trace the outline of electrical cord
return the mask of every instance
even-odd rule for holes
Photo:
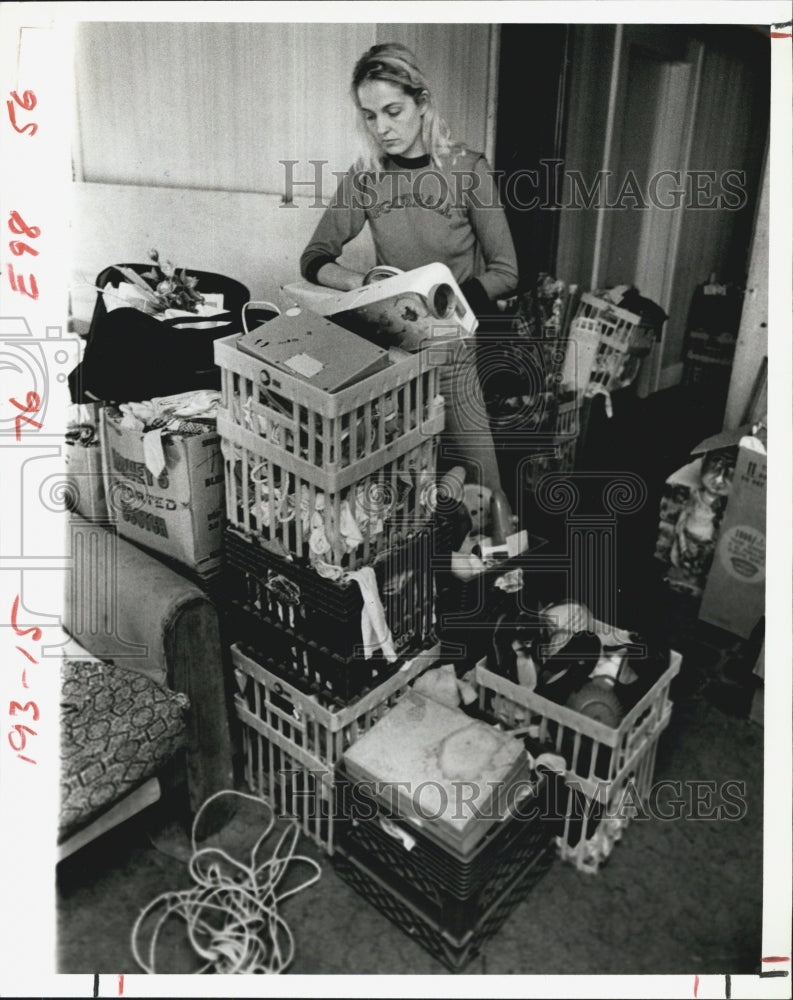
[[[170,917],[181,918],[186,924],[188,940],[194,951],[206,963],[195,973],[242,974],[279,974],[288,967],[294,956],[294,938],[286,922],[277,909],[279,903],[318,881],[322,867],[313,859],[294,853],[300,828],[293,820],[281,834],[270,857],[259,864],[258,852],[275,827],[276,817],[272,808],[264,799],[225,789],[209,797],[196,813],[191,832],[192,854],[189,863],[190,874],[196,885],[192,889],[164,892],[145,907],[136,920],[131,933],[131,948],[136,961],[148,974],[157,974],[156,957],[159,935]],[[206,807],[223,796],[232,796],[253,802],[267,812],[264,830],[250,850],[250,864],[241,863],[220,847],[197,848],[196,832]],[[314,871],[293,888],[277,890],[292,863],[306,863]],[[141,955],[140,940],[143,924],[158,911],[162,911],[151,930],[146,955]]]

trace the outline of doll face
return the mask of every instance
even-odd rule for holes
[[[384,80],[366,80],[358,89],[358,99],[361,113],[366,127],[385,153],[417,158],[426,152],[421,134],[425,108],[398,85]]]
[[[722,496],[729,494],[732,484],[736,458],[731,451],[717,451],[706,454],[702,464],[701,479],[704,489],[711,494]]]

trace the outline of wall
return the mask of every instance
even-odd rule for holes
[[[73,187],[73,228],[71,297],[72,315],[82,323],[90,319],[96,294],[93,283],[98,273],[112,263],[143,262],[148,248],[155,247],[177,264],[233,276],[249,287],[253,300],[278,299],[280,285],[299,279],[298,260],[303,247],[308,242],[321,212],[308,198],[297,198],[290,208],[276,195],[128,185],[75,183]],[[364,270],[374,262],[374,252],[367,231],[345,249],[344,259],[352,266]]]
[[[274,297],[280,284],[298,277],[298,259],[319,217],[312,187],[293,187],[295,208],[281,206],[288,185],[282,160],[295,160],[294,181],[314,180],[309,160],[322,160],[323,200],[336,188],[330,171],[347,169],[359,152],[348,82],[356,59],[373,43],[392,40],[410,45],[424,65],[440,108],[456,137],[479,149],[492,148],[493,61],[498,29],[486,24],[439,24],[111,23],[80,23],[76,30],[72,309],[77,318],[91,316],[93,279],[107,264],[145,260],[148,247],[155,247],[180,265],[228,273],[247,284],[255,298]],[[370,239],[362,234],[348,250],[347,259],[361,267],[373,262]]]
[[[733,429],[744,423],[762,366],[769,353],[768,339],[769,287],[769,165],[766,161],[755,224],[750,261],[749,274],[736,347],[723,427]]]

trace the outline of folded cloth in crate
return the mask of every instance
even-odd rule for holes
[[[339,567],[317,560],[313,565],[321,577],[338,580],[351,580],[358,584],[362,599],[361,628],[364,659],[370,659],[376,649],[380,649],[387,662],[394,662],[398,657],[393,646],[393,637],[388,626],[373,567],[365,567],[355,571],[343,570]]]
[[[61,670],[61,800],[58,838],[60,842],[158,772],[186,743],[185,712],[190,705],[185,694],[172,692],[139,673],[92,658],[78,660],[64,659]]]
[[[361,619],[362,642],[364,647],[364,658],[369,659],[377,648],[381,649],[386,662],[393,662],[398,658],[393,645],[393,638],[385,617],[385,613],[379,593],[374,569],[370,566],[353,571],[348,571],[347,576],[358,584],[361,592],[363,603]]]

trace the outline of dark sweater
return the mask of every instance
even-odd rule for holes
[[[314,282],[321,266],[340,257],[345,244],[360,232],[367,220],[370,224],[378,263],[408,270],[436,262],[446,263],[476,313],[487,307],[487,302],[513,293],[518,281],[517,264],[513,242],[490,168],[482,154],[456,148],[443,162],[442,170],[430,165],[428,156],[412,159],[389,157],[380,172],[351,168],[343,177],[300,260],[301,275]]]

